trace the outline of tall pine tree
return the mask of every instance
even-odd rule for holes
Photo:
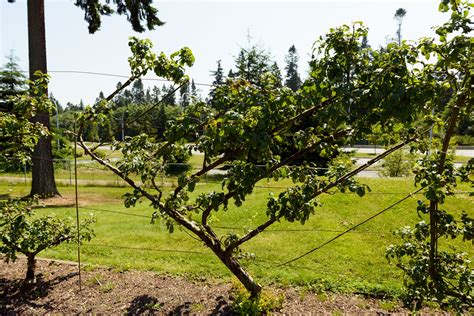
[[[267,73],[273,73],[275,69],[273,67],[273,63],[270,55],[266,50],[261,48],[256,45],[253,45],[246,49],[242,48],[239,53],[235,61],[236,70],[234,73],[235,76],[243,79],[249,81],[249,82],[258,86],[261,86],[262,84],[263,75]]]
[[[397,39],[398,45],[401,45],[402,34],[401,33],[401,28],[403,20],[407,12],[404,8],[401,8],[397,9],[394,15],[394,19],[396,20],[397,24],[397,30],[396,35],[397,33]]]
[[[0,72],[0,109],[6,109],[9,98],[16,95],[24,93],[27,89],[26,82],[26,77],[22,73],[19,67],[18,62],[18,58],[11,52],[7,57],[6,55],[7,60],[6,64],[2,68]]]
[[[88,24],[89,30],[91,34],[100,29],[102,15],[110,15],[114,13],[121,15],[125,15],[135,31],[142,32],[147,29],[152,30],[157,26],[163,25],[163,23],[157,16],[158,10],[152,6],[152,0],[136,0],[132,1],[114,0],[104,2],[100,0],[76,0],[75,5],[85,11],[84,17]],[[45,16],[44,12],[45,4],[44,0],[27,0],[28,29],[29,71],[30,80],[36,80],[35,72],[39,70],[43,73],[47,73],[47,67],[45,25]],[[36,146],[33,154],[32,185],[30,194],[43,197],[59,195],[55,182],[52,155],[51,136],[40,138]],[[50,120],[49,113],[45,112],[39,112],[31,121],[40,123],[49,130],[50,128]],[[115,5],[116,11],[112,8],[111,3]],[[16,0],[6,0],[12,3]],[[44,93],[49,94],[46,88]],[[146,21],[146,26],[141,25]]]
[[[190,105],[190,98],[189,83],[185,83],[179,90],[180,94],[180,106],[184,108]]]
[[[221,65],[221,60],[218,60],[217,63],[217,68],[215,71],[211,71],[211,74],[214,78],[214,82],[213,80],[212,86],[210,90],[209,95],[211,99],[213,98],[215,94],[215,90],[219,87],[224,84],[225,80],[224,73],[223,69]]]
[[[298,73],[298,62],[299,58],[296,49],[293,44],[289,49],[285,59],[286,63],[285,70],[286,70],[285,85],[289,88],[294,91],[298,90],[301,86],[302,82]]]

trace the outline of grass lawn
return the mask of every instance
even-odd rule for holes
[[[322,205],[305,225],[285,222],[277,223],[241,248],[243,252],[256,255],[251,259],[242,259],[249,271],[259,282],[283,285],[303,285],[318,290],[327,290],[372,293],[399,293],[402,286],[402,276],[399,270],[389,265],[384,257],[384,250],[389,244],[399,242],[391,233],[396,229],[419,221],[416,211],[416,202],[422,195],[414,196],[359,228],[317,251],[287,266],[278,267],[277,265],[308,251],[402,198],[414,190],[411,179],[360,179],[372,188],[372,192],[361,198],[353,194],[342,194],[326,195],[319,198]],[[164,224],[159,221],[150,225],[152,210],[146,201],[130,209],[123,208],[121,197],[129,188],[80,186],[79,190],[80,212],[82,218],[93,212],[98,220],[94,226],[96,237],[88,244],[83,245],[81,255],[83,262],[114,267],[118,269],[143,269],[195,277],[213,277],[226,279],[231,275],[226,269],[200,241],[196,240],[177,227],[172,234],[168,233]],[[284,183],[261,182],[240,209],[232,205],[228,211],[213,214],[212,223],[219,235],[230,233],[243,234],[248,229],[258,226],[265,218],[266,199],[271,192],[276,194],[284,188]],[[473,198],[464,193],[448,198],[445,208],[456,213],[463,211],[472,212]],[[41,256],[59,259],[76,260],[76,245],[63,245],[42,253]],[[23,195],[29,193],[29,188],[23,184],[0,183],[0,192],[9,192],[13,195]],[[61,216],[75,216],[74,206],[67,207],[41,208],[37,210],[39,214],[55,213]],[[193,195],[210,190],[220,190],[220,184],[200,183]],[[74,187],[59,187],[60,193],[72,200]],[[465,250],[473,257],[473,249],[463,244]],[[458,191],[469,191],[469,186],[459,186]],[[138,216],[120,214],[115,212],[131,213]]]

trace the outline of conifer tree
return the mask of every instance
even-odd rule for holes
[[[199,99],[199,96],[194,79],[192,79],[191,82],[191,97],[193,101],[194,102]]]
[[[145,93],[143,83],[141,79],[138,79],[133,83],[131,91],[130,91],[132,95],[133,103],[140,104],[146,103],[145,102]]]
[[[215,90],[219,87],[224,84],[225,79],[223,69],[221,65],[221,60],[218,60],[217,63],[217,68],[215,71],[211,71],[211,74],[214,78],[214,82],[213,80],[211,91],[210,89],[209,95],[211,99],[214,97]]]
[[[292,90],[295,91],[299,89],[302,83],[302,82],[298,73],[298,60],[299,58],[296,49],[293,44],[289,49],[285,59],[286,63],[285,69],[286,71],[285,85]]]
[[[180,106],[184,108],[190,105],[190,96],[189,85],[190,84],[186,83],[179,89],[180,95]]]
[[[0,109],[7,105],[9,98],[16,95],[24,93],[26,90],[26,77],[22,73],[19,67],[18,62],[18,58],[11,52],[7,57],[7,62],[2,68],[0,72]]]
[[[396,20],[397,24],[397,30],[396,35],[397,33],[397,39],[398,45],[400,45],[402,36],[401,35],[401,27],[403,20],[403,19],[407,12],[404,8],[400,8],[398,9],[397,9],[394,15],[394,19]]]
[[[246,80],[255,85],[260,86],[262,85],[262,78],[264,74],[269,73],[274,73],[273,65],[270,54],[265,49],[261,48],[256,45],[253,45],[246,49],[242,48],[239,53],[239,54],[235,60],[235,64],[236,68],[235,76]]]
[[[164,24],[157,16],[158,10],[152,6],[152,0],[136,0],[132,1],[114,0],[108,0],[104,3],[100,0],[76,0],[75,5],[85,11],[84,17],[88,24],[89,33],[94,33],[100,29],[102,15],[110,15],[114,13],[121,15],[125,15],[135,31],[142,32],[147,29],[152,30],[156,27]],[[30,80],[34,80],[38,78],[37,71],[47,74],[47,69],[44,0],[27,0],[28,28],[29,70],[29,76]],[[49,196],[60,195],[55,183],[52,156],[51,136],[41,137],[38,142],[33,153],[32,185],[30,194],[45,197]],[[50,128],[50,120],[49,113],[45,112],[39,112],[32,120],[43,125],[48,131]],[[116,11],[112,8],[112,4],[116,6]],[[7,0],[8,2],[12,3],[16,0]],[[44,92],[48,95],[47,87]],[[146,26],[141,24],[145,22]]]
[[[275,62],[271,65],[270,70],[273,75],[275,79],[275,84],[277,87],[281,87],[282,85],[283,80],[282,77],[281,72],[279,68],[277,63]]]
[[[164,85],[162,87],[163,101],[163,103],[167,105],[174,106],[176,105],[176,101],[174,93],[170,93],[173,91],[173,87],[172,86],[166,87],[168,86]]]

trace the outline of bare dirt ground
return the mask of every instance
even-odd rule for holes
[[[68,314],[120,314],[135,315],[142,314],[149,315],[153,314],[168,315],[195,314],[233,315],[231,308],[232,294],[232,284],[209,280],[191,280],[179,277],[140,271],[129,271],[121,272],[106,268],[84,268],[82,272],[82,290],[79,292],[77,266],[70,263],[47,260],[38,260],[37,267],[38,282],[28,290],[22,284],[25,271],[25,258],[19,258],[16,262],[7,264],[0,260],[0,315],[67,313]],[[371,314],[375,315],[398,314],[405,314],[409,312],[391,302],[387,312],[387,302],[353,295],[317,295],[292,288],[281,289],[271,288],[276,296],[284,296],[284,302],[281,309],[272,313],[289,315],[302,314]]]

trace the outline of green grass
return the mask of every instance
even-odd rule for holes
[[[274,225],[244,246],[242,250],[256,255],[255,260],[243,261],[253,276],[260,282],[284,285],[303,285],[315,290],[354,291],[374,294],[383,293],[398,294],[402,286],[402,276],[399,270],[389,265],[384,257],[384,250],[388,245],[400,241],[391,234],[396,229],[419,221],[416,211],[416,202],[422,195],[414,196],[352,232],[345,235],[334,242],[290,265],[279,267],[277,265],[304,253],[333,237],[342,231],[358,223],[414,191],[411,179],[361,179],[372,188],[372,192],[361,198],[353,194],[342,194],[326,195],[319,198],[322,205],[305,225],[283,221]],[[95,226],[96,237],[90,243],[82,246],[81,254],[83,262],[114,267],[118,269],[140,269],[180,275],[212,277],[228,279],[230,275],[228,271],[208,249],[177,227],[174,233],[168,233],[163,223],[150,224],[150,217],[154,210],[145,201],[134,208],[126,209],[122,206],[121,196],[130,190],[126,188],[90,187],[79,187],[79,200],[89,204],[79,210],[82,218],[93,212],[98,220]],[[241,208],[237,208],[232,204],[228,211],[213,214],[212,225],[220,236],[230,233],[243,234],[249,229],[256,227],[265,220],[266,200],[270,192],[277,194],[283,188],[269,188],[265,186],[277,186],[272,182],[261,182]],[[462,209],[472,213],[473,198],[464,193],[448,198],[445,209],[459,214]],[[63,245],[42,253],[41,256],[76,261],[76,245]],[[9,192],[13,195],[28,194],[29,188],[22,184],[12,185],[0,182],[0,192]],[[56,213],[61,216],[75,216],[75,211],[72,207],[38,208],[38,214]],[[220,189],[220,184],[199,183],[193,196],[206,191]],[[73,187],[60,187],[60,192],[65,196],[73,195]],[[104,211],[133,213],[144,217],[123,215]],[[469,187],[462,185],[457,190],[470,191]],[[465,245],[464,249],[473,255],[472,249]]]

